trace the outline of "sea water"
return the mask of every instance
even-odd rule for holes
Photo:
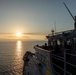
[[[23,59],[23,57],[26,51],[36,52],[35,51],[33,47],[38,44],[41,45],[45,43],[47,41],[21,41],[20,40],[12,42],[11,40],[11,42],[7,41],[9,42],[4,41],[6,42],[2,41],[0,43],[0,75],[22,75],[23,67],[23,62],[24,64]]]

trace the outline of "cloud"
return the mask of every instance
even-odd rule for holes
[[[18,39],[23,40],[46,40],[46,39],[45,35],[41,34],[37,33],[39,34],[35,33],[24,33],[23,32],[22,37],[18,37],[14,34],[0,34],[0,40],[20,40]]]

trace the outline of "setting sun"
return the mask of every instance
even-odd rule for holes
[[[21,37],[22,35],[22,33],[18,32],[16,35],[16,36]]]

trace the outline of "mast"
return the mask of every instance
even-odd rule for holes
[[[74,28],[76,31],[76,16],[74,17],[65,3],[63,2],[64,5],[68,11],[74,21]]]
[[[56,21],[54,21],[55,31],[56,34]]]

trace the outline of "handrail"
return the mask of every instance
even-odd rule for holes
[[[76,65],[72,64],[71,62],[67,62],[66,59],[67,56],[65,55],[69,55],[74,56],[76,57],[76,55],[72,53],[72,54],[66,52],[67,50],[66,48],[64,51],[64,56],[63,57],[55,54],[51,54],[51,57],[63,62],[64,62],[64,68],[60,67],[60,66],[55,64],[55,63],[52,62],[53,66],[54,65],[63,71],[64,71],[64,75],[66,75],[67,72],[69,75],[73,75],[71,73],[66,70],[67,69],[66,64],[70,65],[71,66],[76,68]],[[58,74],[59,75],[59,74],[56,70],[56,74],[57,72]],[[55,70],[54,69],[54,71],[55,71]]]
[[[56,58],[58,57],[53,57],[52,55],[52,57],[61,61],[64,62],[64,60],[60,59]]]
[[[59,73],[54,70],[54,71],[57,75],[61,75]]]
[[[65,53],[72,56],[76,56],[75,54]]]
[[[54,35],[62,34],[63,32],[66,33],[67,32],[71,32],[75,30],[73,29],[70,30],[59,32],[54,33]],[[50,37],[52,34],[49,34]]]
[[[53,57],[52,55],[52,57],[61,61],[63,62],[65,61],[56,57]],[[65,62],[68,64],[74,67],[76,67],[76,66],[68,62]]]
[[[33,47],[37,50],[38,49],[42,51],[50,53],[51,52],[55,50],[50,50],[50,51],[39,47],[35,46]]]
[[[60,69],[64,71],[64,69],[53,63],[51,63]]]
[[[64,58],[54,54],[52,54],[52,55],[62,59],[64,59]]]
[[[75,56],[76,58],[76,54],[71,53],[73,54],[67,52],[67,50],[68,50],[70,49],[66,49],[64,48],[63,52],[64,50],[63,55],[63,56],[55,54],[52,54],[52,50],[53,51],[52,49],[51,51],[43,49],[39,47],[35,46],[34,48],[37,50],[41,50],[41,51],[50,53],[51,55],[51,57],[63,62],[64,64],[63,63],[64,67],[65,68],[60,67],[60,66],[55,64],[55,63],[52,62],[52,64],[61,69],[64,73],[64,75],[68,74],[71,75],[72,75],[71,72],[68,72],[67,69],[66,65],[67,66],[66,64],[70,65],[71,67],[75,67],[76,69],[76,65],[72,64],[72,63],[67,61],[66,58],[67,60],[67,55]],[[60,74],[58,72],[54,70],[58,75]]]
[[[64,71],[64,69],[53,63],[52,64]],[[65,72],[69,74],[72,75],[72,74],[67,71]]]
[[[68,62],[65,62],[68,64],[76,68],[76,66]]]

